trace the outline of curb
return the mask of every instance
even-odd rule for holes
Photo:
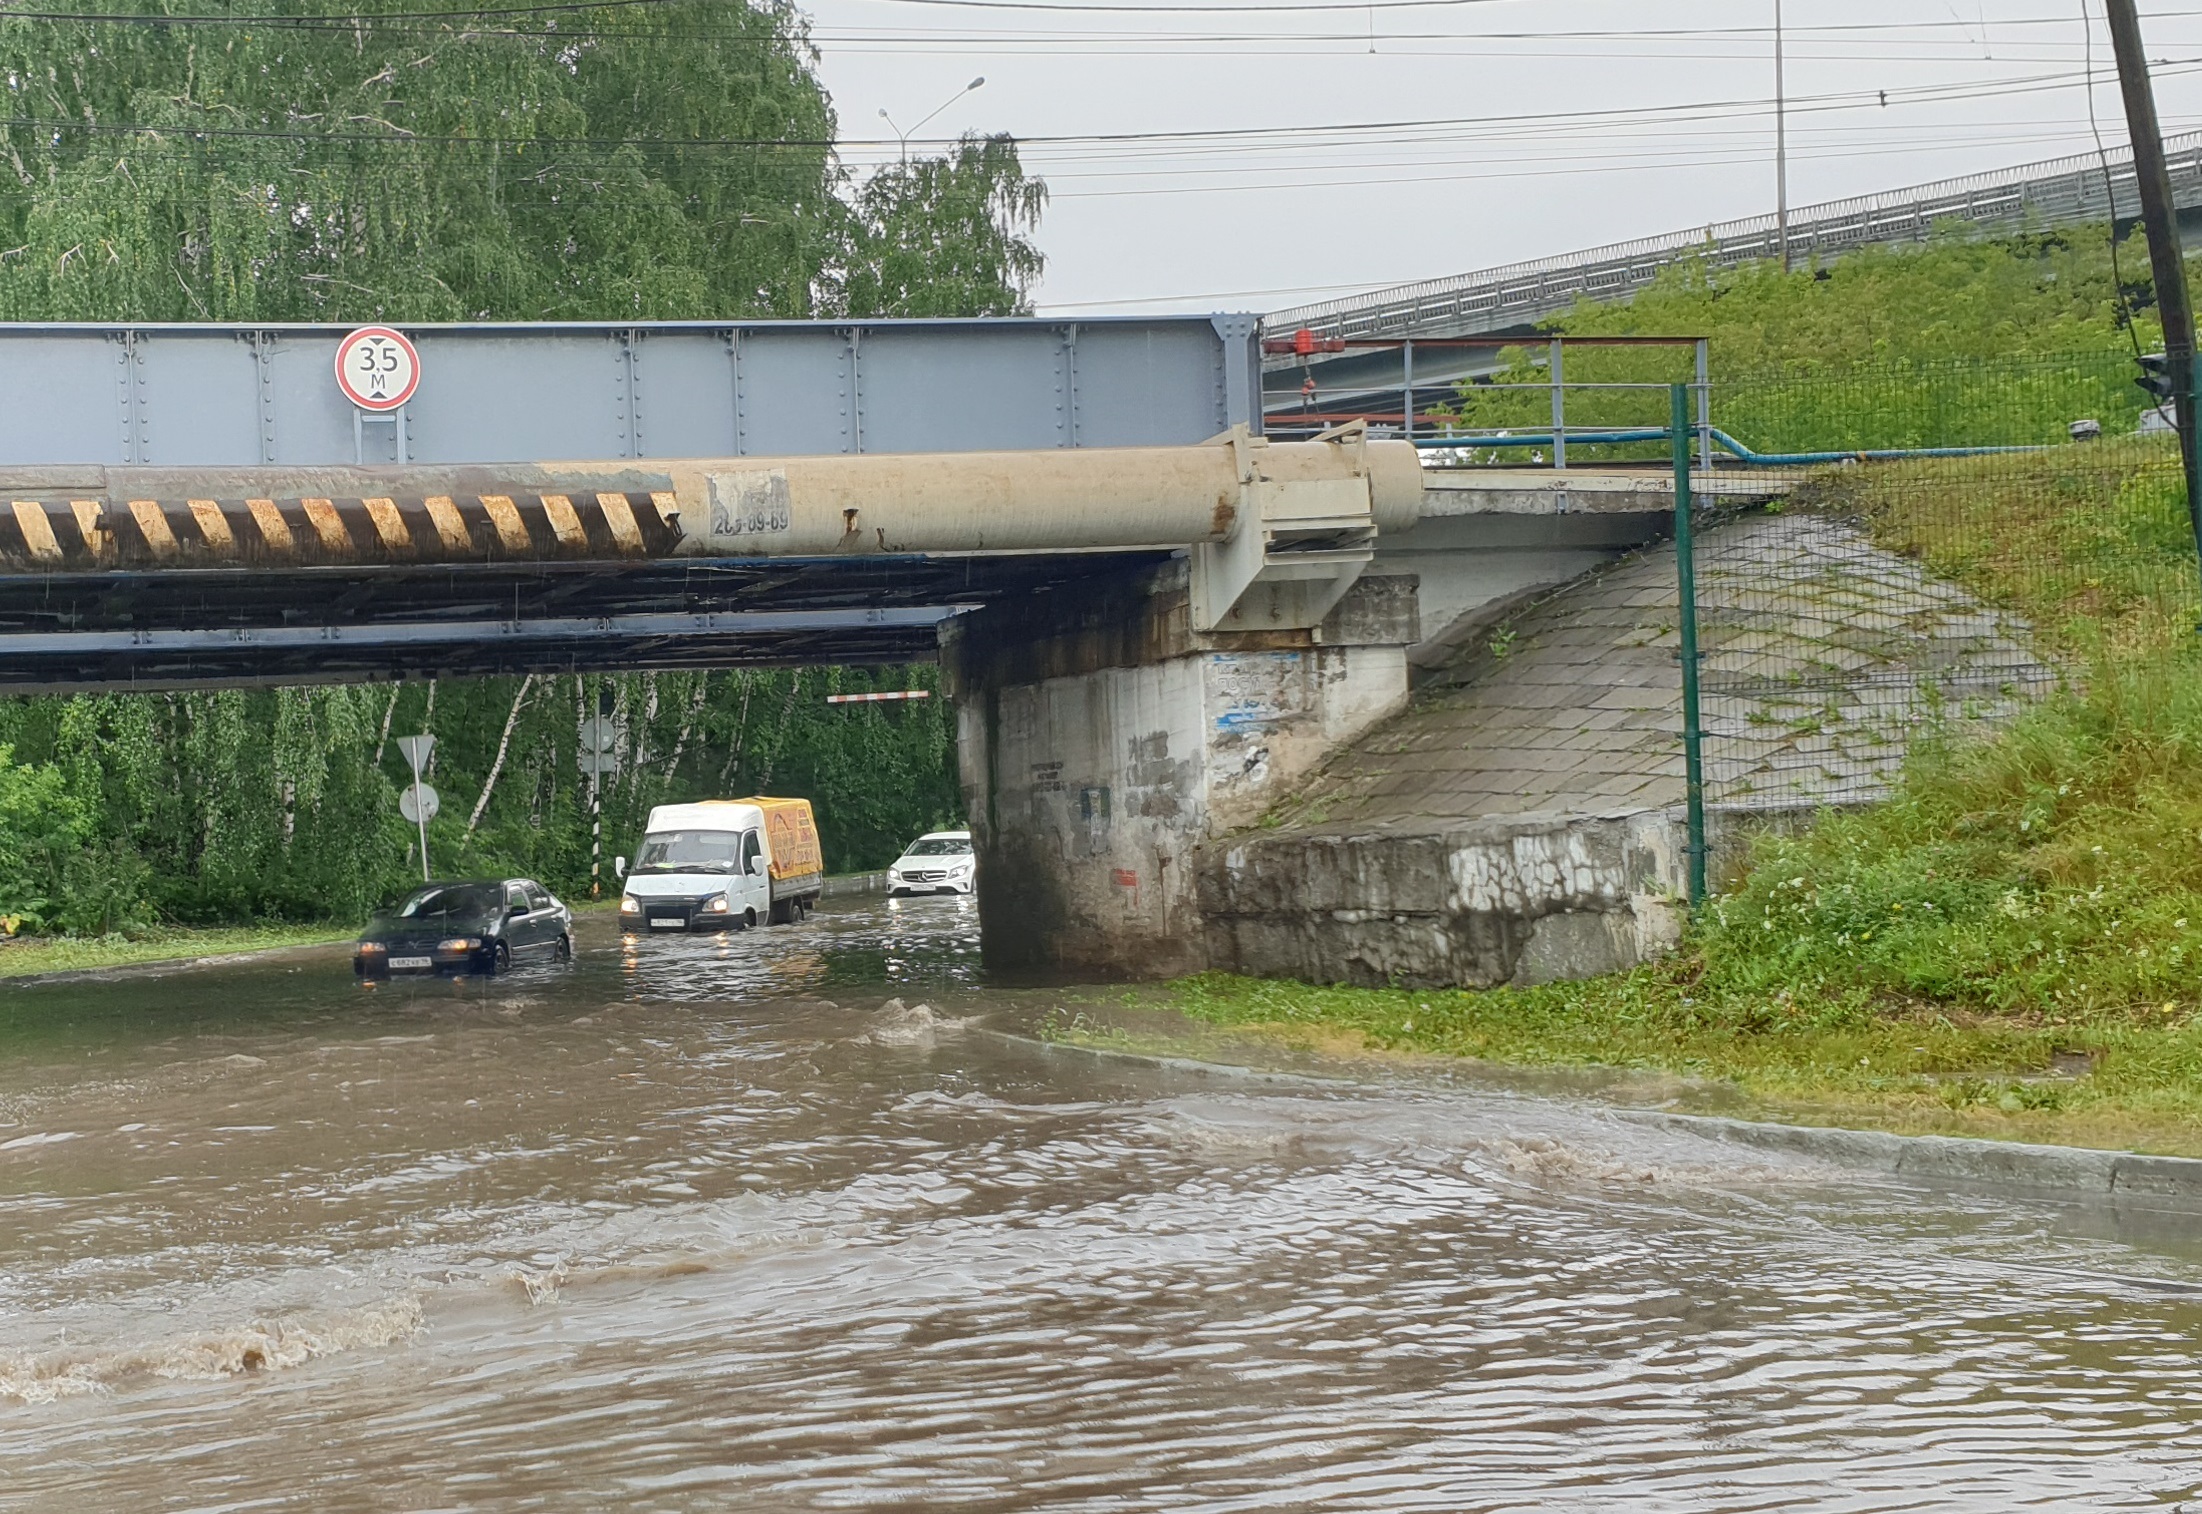
[[[1909,1135],[1831,1127],[1778,1124],[1609,1106],[1594,1106],[1615,1120],[1745,1147],[1814,1157],[1840,1166],[1918,1182],[2062,1192],[2119,1205],[2202,1211],[2202,1159],[1931,1135]],[[1387,1086],[1343,1073],[1335,1077],[1275,1072],[1190,1058],[1089,1047],[992,1030],[985,1033],[1042,1050],[1272,1085],[1337,1088],[1345,1085],[1382,1091]]]
[[[1929,1135],[1907,1135],[1829,1127],[1797,1126],[1638,1110],[1614,1110],[1615,1119],[1690,1134],[1729,1144],[1815,1156],[1843,1165],[1910,1179],[2073,1192],[2113,1202],[2152,1201],[2202,1209],[2202,1159]]]

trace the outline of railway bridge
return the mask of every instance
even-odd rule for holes
[[[1654,483],[1527,472],[1429,487],[1413,448],[1351,425],[1289,443],[1263,436],[1257,322],[1224,316],[1067,322],[1031,320],[413,328],[400,334],[415,383],[379,412],[339,387],[346,332],[329,328],[0,326],[0,689],[139,688],[757,664],[944,660],[956,701],[966,802],[986,861],[979,908],[990,954],[1140,970],[1198,966],[1203,942],[1190,860],[1210,838],[1253,822],[1332,753],[1405,705],[1416,649],[1509,593],[1565,578],[1655,534],[1669,506]]]

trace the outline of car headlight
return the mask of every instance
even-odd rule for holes
[[[728,898],[724,893],[706,901],[702,906],[702,910],[707,913],[720,913],[727,912],[730,907]]]
[[[631,895],[623,895],[620,904],[620,911],[623,915],[628,914],[640,914],[642,905]]]
[[[478,948],[482,943],[479,937],[449,938],[438,943],[437,950],[443,952],[454,952],[471,951]]]
[[[357,952],[362,954],[383,953],[387,952],[387,947],[384,943],[372,941],[363,941],[357,944]]]

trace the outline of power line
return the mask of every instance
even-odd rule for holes
[[[511,149],[636,148],[669,150],[886,148],[897,144],[885,139],[775,138],[591,138],[505,137],[300,130],[186,123],[90,122],[66,118],[5,117],[0,124],[61,137],[79,133],[110,135],[163,135],[198,138]],[[1043,135],[1016,138],[1019,147],[1147,143],[1250,142],[1324,137],[1373,138],[1389,133],[1450,128],[1488,128],[1571,121],[1587,124],[1730,119],[1739,113],[1759,113],[1771,103],[1758,97],[1612,109],[1302,125]],[[1932,103],[2044,92],[2086,82],[2081,73],[2060,71],[1972,85],[1933,84],[1886,91],[1843,91],[1802,98],[1789,109],[1819,113],[1856,108],[1890,98],[1910,103]],[[2185,72],[2202,57],[2160,61],[2159,70]],[[966,138],[912,139],[950,148]]]

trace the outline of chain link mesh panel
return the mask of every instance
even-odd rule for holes
[[[1761,455],[1787,455],[1782,465],[1699,470],[1694,543],[1708,833],[1717,853],[1749,827],[1885,794],[1922,734],[1984,732],[2085,670],[2090,657],[2192,634],[2198,608],[2196,555],[2175,440],[2134,385],[2131,354],[2115,353],[1977,363],[1893,365],[1824,375],[1749,375],[1716,385],[1714,424]]]

